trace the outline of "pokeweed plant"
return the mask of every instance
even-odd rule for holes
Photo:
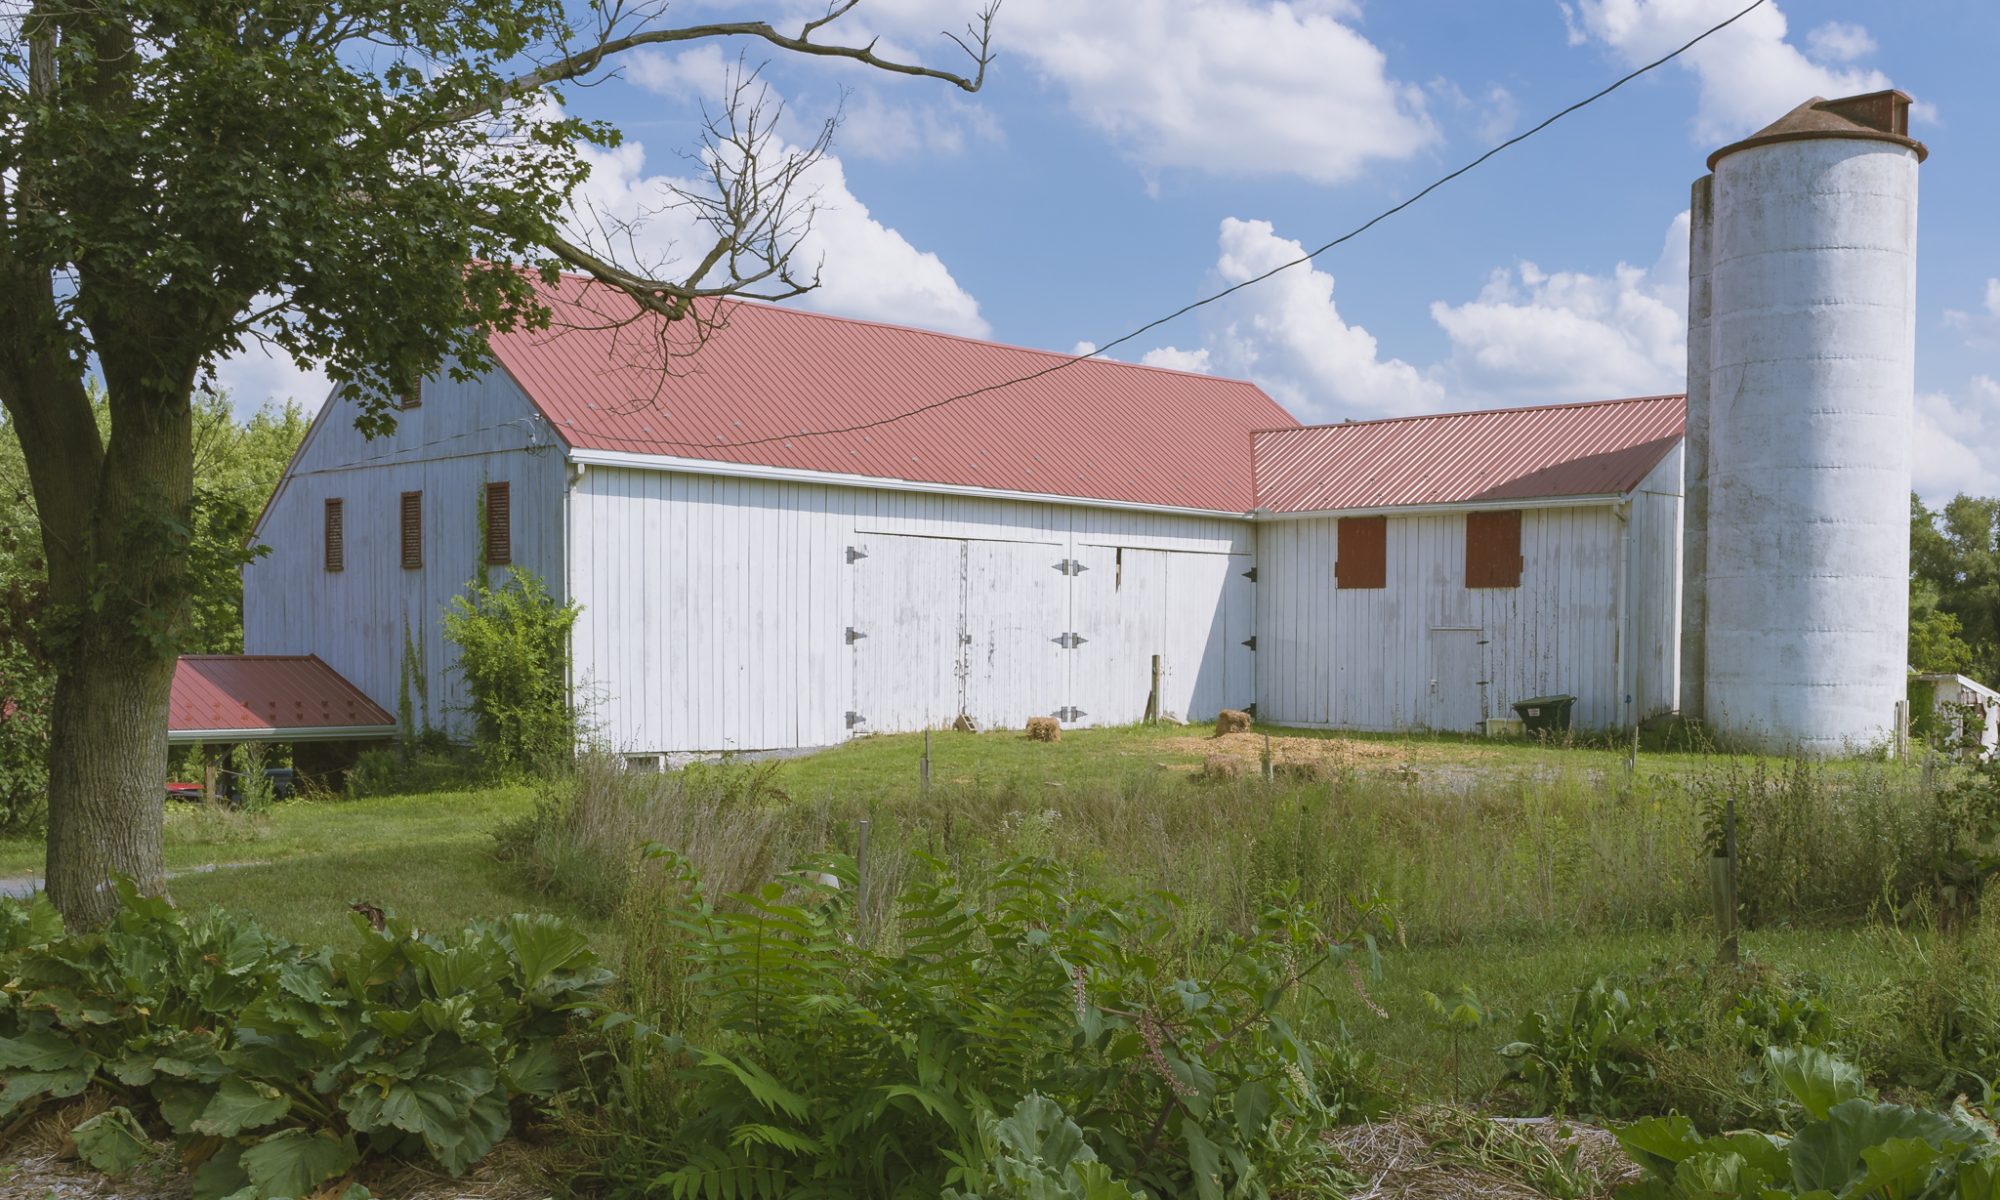
[[[841,857],[767,883],[756,893],[713,904],[684,859],[654,848],[677,878],[679,902],[667,916],[685,959],[688,992],[707,998],[693,1029],[656,1030],[623,1013],[605,1018],[604,1029],[631,1033],[599,1075],[606,1088],[640,1089],[648,1075],[670,1077],[669,1098],[621,1131],[611,1147],[613,1181],[621,1190],[677,1197],[1006,1195],[1007,1180],[1050,1177],[1018,1194],[1254,1197],[1337,1181],[1337,1159],[1319,1136],[1344,1104],[1320,1068],[1323,1046],[1297,1032],[1295,1018],[1338,1029],[1329,975],[1349,967],[1356,990],[1389,915],[1377,900],[1357,901],[1347,927],[1335,931],[1292,890],[1274,892],[1251,932],[1228,936],[1199,956],[1205,971],[1177,969],[1178,901],[1161,893],[1122,901],[1081,889],[1047,860],[1012,860],[980,888],[961,882],[939,861],[899,894],[892,938],[873,939],[859,920],[854,863]],[[1072,1124],[1081,1144],[1040,1160],[1022,1147],[1044,1144]]]
[[[228,914],[187,915],[120,882],[120,910],[104,932],[68,936],[47,900],[0,904],[0,1122],[39,1104],[97,1088],[110,1093],[116,1106],[73,1131],[80,1153],[100,1169],[123,1172],[145,1155],[147,1128],[170,1129],[194,1175],[196,1200],[250,1200],[315,1194],[374,1154],[429,1160],[453,1175],[462,1174],[510,1131],[517,1101],[549,1097],[564,1083],[557,1040],[611,976],[596,965],[584,937],[550,916],[522,916],[474,924],[456,939],[423,934],[372,907],[356,915],[360,943],[351,949],[297,947]]]

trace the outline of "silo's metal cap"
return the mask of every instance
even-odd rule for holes
[[[1929,155],[1927,147],[1907,134],[1911,96],[1894,89],[1831,100],[1815,97],[1792,110],[1776,122],[1746,138],[1716,150],[1706,161],[1711,171],[1722,157],[1742,150],[1779,142],[1827,138],[1839,138],[1886,141],[1914,149],[1920,163]]]

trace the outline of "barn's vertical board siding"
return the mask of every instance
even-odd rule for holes
[[[1259,673],[1257,691],[1260,717],[1275,723],[1387,730],[1430,727],[1438,720],[1510,715],[1513,702],[1540,694],[1566,691],[1580,697],[1574,719],[1582,727],[1605,727],[1618,720],[1616,605],[1619,570],[1617,516],[1607,507],[1527,509],[1522,516],[1523,577],[1519,588],[1465,588],[1465,517],[1447,513],[1389,517],[1385,535],[1386,588],[1336,588],[1337,519],[1323,518],[1267,522],[1257,526]],[[1434,678],[1441,689],[1485,685],[1480,692],[1441,697],[1431,689]]]
[[[1199,720],[1234,694],[1239,705],[1254,699],[1255,662],[1247,646],[1229,650],[1232,621],[1245,641],[1255,629],[1247,572],[1255,562],[1248,521],[892,490],[716,477],[592,466],[572,497],[573,575],[582,612],[575,641],[579,675],[598,681],[596,716],[601,739],[622,753],[697,753],[833,744],[853,735],[950,723],[961,704],[989,725],[1072,706],[1084,710],[1083,724],[1131,722],[1143,713],[1151,653],[1168,662],[1169,690]],[[1122,603],[1078,596],[1100,584],[1110,589],[1121,549],[1130,569],[1153,576]],[[1136,657],[1117,688],[1101,686],[1097,652],[1129,642]],[[881,628],[884,613],[900,610],[909,626],[901,634]],[[1086,560],[1092,569],[1077,577],[1057,570],[1066,559]],[[1063,633],[1080,633],[1086,642],[1070,651],[1055,644]],[[1009,582],[1020,585],[1020,605],[995,591]],[[869,556],[849,564],[850,546]]]
[[[1631,606],[1636,656],[1638,720],[1644,720],[1677,710],[1680,702],[1680,639],[1682,598],[1683,448],[1676,446],[1641,483],[1633,495],[1631,557]]]
[[[472,577],[483,552],[478,511],[487,481],[511,484],[513,564],[535,574],[559,598],[564,590],[562,509],[565,463],[545,424],[509,379],[490,375],[476,382],[426,381],[421,407],[400,412],[396,433],[370,441],[353,428],[353,402],[336,396],[317,420],[264,515],[253,544],[269,549],[244,567],[246,653],[317,654],[379,705],[397,711],[407,631],[412,648],[421,648],[421,686],[410,691],[414,720],[462,736],[469,732],[464,688],[455,670],[456,650],[443,634],[442,611]],[[422,491],[423,568],[406,571],[399,560],[400,496]],[[344,501],[345,569],[327,573],[322,556],[324,500]],[[496,585],[506,577],[503,567],[490,573]]]

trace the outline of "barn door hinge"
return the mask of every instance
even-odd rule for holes
[[[1252,583],[1258,582],[1258,569],[1254,566],[1240,574]]]
[[[861,632],[850,626],[845,629],[845,640],[847,644],[851,645],[869,635]]]
[[[1053,564],[1053,568],[1067,576],[1078,576],[1089,568],[1079,560],[1066,558]]]
[[[1074,649],[1084,644],[1088,640],[1081,635],[1073,632],[1066,632],[1050,640],[1064,649]]]
[[[846,562],[851,565],[860,559],[868,557],[868,552],[863,548],[848,545],[845,552]]]
[[[1052,715],[1062,722],[1074,722],[1087,715],[1085,711],[1073,706],[1066,706],[1056,710]]]
[[[844,713],[846,727],[850,729],[865,723],[865,717],[861,713],[850,710]]]
[[[1249,638],[1240,643],[1254,652],[1257,650],[1257,638],[1254,634]]]

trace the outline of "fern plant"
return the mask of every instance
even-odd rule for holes
[[[661,850],[680,878],[682,903],[668,916],[686,959],[688,993],[707,997],[705,1038],[654,1030],[626,1015],[606,1019],[627,1050],[607,1061],[606,1087],[641,1087],[649,1069],[671,1079],[668,1106],[618,1137],[614,1174],[625,1189],[679,1197],[770,1196],[916,1197],[989,1186],[997,1120],[1032,1095],[1055,1103],[1111,1177],[1153,1196],[1250,1197],[1335,1176],[1335,1160],[1316,1135],[1332,1118],[1317,1067],[1321,1047],[1293,1032],[1291,1016],[1332,1006],[1320,979],[1330,966],[1373,956],[1373,939],[1360,923],[1387,920],[1377,904],[1359,904],[1355,928],[1333,933],[1293,893],[1276,894],[1255,930],[1212,947],[1214,969],[1198,975],[1175,969],[1176,900],[1160,894],[1123,902],[1073,888],[1058,868],[1041,859],[1009,862],[983,888],[967,886],[938,863],[899,896],[893,949],[872,947],[857,928],[853,862],[835,858],[717,906],[683,862]]]

